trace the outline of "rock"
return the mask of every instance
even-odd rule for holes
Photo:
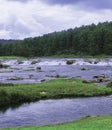
[[[35,69],[40,70],[41,70],[41,67],[38,67]]]
[[[90,81],[84,80],[81,82],[86,83],[90,83]]]
[[[68,65],[70,65],[74,63],[76,61],[72,60],[67,60],[66,63]]]
[[[93,82],[98,83],[106,82],[110,82],[110,79],[104,74],[99,75],[93,76],[94,79]]]
[[[18,62],[17,60],[18,64],[23,64],[25,62],[23,61],[18,60]]]
[[[85,68],[81,68],[80,70],[84,71],[89,69]]]
[[[7,68],[11,66],[7,65],[0,64],[0,68]]]
[[[39,62],[35,60],[34,59],[31,63],[31,64],[35,64]]]
[[[45,82],[47,80],[43,79],[42,78],[41,82]]]
[[[108,78],[104,75],[106,74],[103,74],[99,75],[93,76],[93,78]]]

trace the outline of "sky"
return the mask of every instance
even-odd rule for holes
[[[32,37],[41,36],[44,34],[50,33],[56,31],[66,30],[70,28],[80,27],[80,26],[84,25],[88,25],[93,23],[96,24],[100,22],[111,21],[112,21],[112,0],[0,0],[0,39],[23,39],[28,37]]]

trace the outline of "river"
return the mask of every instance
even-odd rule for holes
[[[69,77],[67,78],[73,77],[80,78],[88,80],[92,80],[94,76],[104,74],[111,80],[112,80],[112,59],[104,59],[100,60],[96,59],[92,59],[72,58],[34,58],[36,59],[22,60],[2,60],[1,63],[5,65],[9,65],[9,67],[7,68],[1,68],[0,71],[0,82],[3,83],[39,83],[44,80],[45,81],[55,79],[58,74],[61,77]],[[73,60],[74,62],[73,64],[69,65],[66,64],[67,60]],[[84,68],[85,70],[82,69]],[[40,68],[42,69],[39,69]]]
[[[9,127],[30,126],[37,125],[41,125],[56,124],[64,122],[67,122],[79,119],[82,117],[90,115],[90,116],[103,115],[108,115],[112,114],[112,96],[107,96],[109,97],[105,97],[83,98],[70,99],[50,100],[46,100],[28,104],[24,104],[18,107],[11,107],[7,109],[4,109],[0,108],[0,128]],[[105,59],[99,60],[95,59],[69,58],[54,58],[34,58],[36,59],[22,60],[21,61],[15,60],[1,60],[1,64],[5,65],[9,65],[9,67],[7,68],[1,68],[0,71],[0,82],[3,83],[21,83],[40,83],[44,78],[44,81],[55,79],[58,74],[59,76],[60,77],[66,77],[68,78],[73,77],[80,78],[88,80],[92,80],[94,76],[103,74],[108,77],[111,82],[112,78],[112,59]],[[66,64],[67,60],[73,60],[74,62],[73,64],[69,65]]]
[[[34,126],[32,125],[38,126],[43,125],[56,124],[64,122],[67,122],[79,119],[86,116],[108,115],[112,114],[112,96],[107,96],[109,97],[103,97],[85,98],[68,99],[52,100],[42,100],[38,102],[27,104],[23,104],[22,106],[15,108],[9,108],[5,111],[3,112],[2,110],[0,113],[0,128],[11,127],[30,126]]]

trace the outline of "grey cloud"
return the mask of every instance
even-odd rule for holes
[[[71,5],[75,4],[78,5],[76,4],[81,4],[81,6],[88,7],[89,8],[104,9],[109,9],[107,8],[112,9],[112,0],[41,0],[44,2],[50,4],[57,4],[64,5],[71,4],[69,5],[73,4]]]
[[[66,5],[68,4],[72,5],[70,4],[74,5],[72,4],[77,5],[78,4],[84,7],[90,8],[103,9],[112,9],[112,0],[35,0],[38,1],[53,5],[54,4]],[[32,0],[7,0],[10,1],[16,1],[23,2],[24,3],[30,1],[34,1]]]
[[[15,1],[26,3],[24,2],[33,1],[31,0],[8,0],[6,1],[10,1],[17,2]]]

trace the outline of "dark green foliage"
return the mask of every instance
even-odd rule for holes
[[[25,39],[20,41],[16,41],[11,43],[0,44],[0,54],[1,56],[6,55],[25,56],[23,57],[36,56],[42,56],[61,55],[69,55],[73,54],[77,56],[92,55],[92,56],[99,55],[112,55],[112,22],[107,22],[103,23],[99,23],[98,25],[91,24],[93,25],[79,27],[79,28],[72,29],[68,29],[67,31],[56,32],[49,34],[44,35],[40,37],[30,38]]]

